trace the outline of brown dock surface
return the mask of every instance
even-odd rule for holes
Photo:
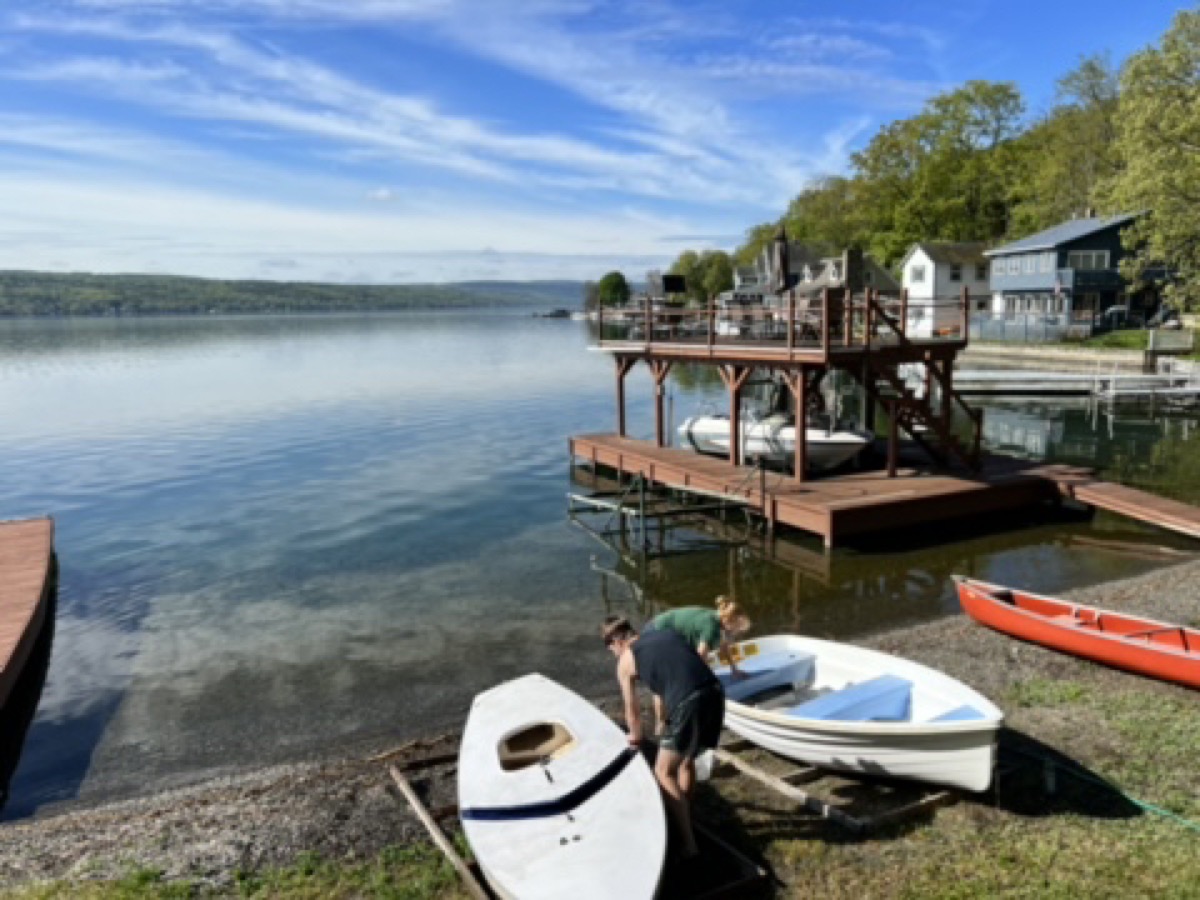
[[[1059,465],[1051,465],[1031,469],[1029,473],[1055,483],[1063,496],[1094,507],[1103,509],[1194,538],[1200,538],[1200,508],[1133,488],[1096,479],[1089,470]]]
[[[800,483],[782,472],[730,465],[726,460],[703,456],[688,450],[657,446],[653,443],[609,434],[588,434],[570,439],[571,456],[633,475],[638,475],[659,486],[734,497],[765,517],[772,524],[779,523],[820,535],[829,547],[845,537],[1017,508],[1056,497],[1052,484],[1043,477],[1027,474],[1028,465],[1014,465],[1015,461],[1000,457],[980,475],[955,475],[914,468],[899,469],[894,479],[882,470],[816,478]]]
[[[48,518],[20,521],[0,522],[0,707],[4,704],[28,656],[43,623],[53,568],[53,521]]]

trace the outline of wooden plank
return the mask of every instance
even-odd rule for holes
[[[861,820],[867,832],[875,831],[883,827],[894,824],[954,803],[958,801],[959,795],[952,791],[940,791],[913,802]]]
[[[457,852],[436,821],[430,814],[405,777],[396,766],[392,765],[388,767],[392,778],[400,791],[420,820],[435,843],[458,873],[470,895],[478,900],[491,900],[490,896],[482,886],[468,865]]]
[[[714,752],[719,761],[731,765],[744,774],[803,806],[807,809],[855,833],[862,833],[865,829],[864,822],[827,803],[819,798],[749,763],[735,754],[719,747]]]

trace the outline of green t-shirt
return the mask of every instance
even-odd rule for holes
[[[674,631],[682,635],[693,649],[698,649],[701,644],[706,644],[709,651],[717,650],[721,641],[722,632],[719,618],[715,610],[702,607],[683,607],[664,612],[654,618],[651,622],[656,629]]]

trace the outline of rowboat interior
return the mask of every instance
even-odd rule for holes
[[[1087,607],[1076,607],[1054,600],[1007,589],[999,589],[986,592],[996,600],[1013,605],[1017,609],[1041,616],[1058,625],[1106,634],[1123,638],[1144,640],[1150,645],[1191,653],[1200,651],[1200,631],[1176,625],[1167,625],[1148,627],[1145,618],[1135,618]]]
[[[728,700],[797,719],[837,722],[892,722],[925,723],[981,720],[987,718],[984,712],[950,697],[943,697],[932,691],[913,691],[913,682],[897,675],[863,671],[850,666],[791,651],[757,655],[751,660],[743,660],[740,666],[746,677],[735,681],[728,669],[718,670]]]

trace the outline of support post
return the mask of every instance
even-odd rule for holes
[[[807,459],[807,444],[806,433],[807,429],[808,387],[807,370],[802,366],[798,371],[789,371],[784,374],[785,380],[793,396],[794,410],[794,430],[795,434],[793,463],[794,479],[797,484],[802,483],[806,480]]]
[[[907,339],[908,309],[908,288],[902,288],[900,296],[900,311],[899,330],[902,337]],[[931,308],[931,315],[934,313]]]
[[[622,437],[626,435],[625,377],[636,363],[636,358],[621,356],[615,356],[616,372],[617,414],[617,434]]]
[[[666,446],[666,437],[665,433],[663,400],[665,391],[665,381],[674,363],[670,360],[651,360],[650,364],[654,380],[655,398],[655,414],[656,440],[657,446],[662,447]]]
[[[968,286],[964,285],[961,290],[960,327],[960,340],[968,340],[969,316],[970,292]]]
[[[898,446],[897,401],[893,400],[889,402],[888,416],[889,414],[888,437],[887,466],[887,476],[894,479],[897,475]]]
[[[740,408],[741,390],[752,370],[751,367],[736,365],[720,365],[718,370],[730,394],[730,452],[729,457],[731,465],[738,466],[742,464],[742,448],[740,418]]]

